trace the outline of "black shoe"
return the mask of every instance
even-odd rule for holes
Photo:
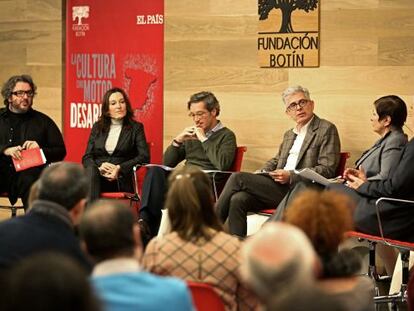
[[[142,218],[141,218],[139,219],[138,220],[138,224],[140,229],[142,242],[143,244],[144,250],[150,239],[151,241],[152,236],[150,228],[147,222]]]

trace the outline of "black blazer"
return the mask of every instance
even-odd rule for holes
[[[390,197],[410,200],[414,200],[414,139],[411,139],[404,149],[398,165],[389,178],[382,180],[376,180],[364,183],[357,190],[359,198],[357,207],[354,213],[354,218],[358,229],[368,233],[379,234],[378,228],[378,224],[375,211],[375,200],[381,197]],[[381,220],[383,224],[384,235],[391,238],[414,242],[414,206],[405,204],[397,204],[381,203]]]
[[[103,162],[107,162],[121,166],[120,175],[125,179],[132,175],[132,169],[136,164],[149,163],[150,159],[148,146],[145,135],[143,124],[135,121],[132,124],[124,125],[123,126],[115,149],[111,156],[105,149],[105,144],[109,132],[103,133],[99,130],[97,122],[93,125],[85,153],[82,159],[82,162],[85,167],[91,166],[95,166],[99,167]]]

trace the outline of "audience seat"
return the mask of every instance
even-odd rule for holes
[[[193,282],[189,281],[187,283],[192,295],[194,305],[197,311],[208,311],[212,310],[217,311],[224,311],[225,309],[224,304],[219,295],[215,291],[212,286],[206,283]]]
[[[388,303],[392,303],[394,306],[398,303],[407,303],[407,286],[409,278],[409,265],[410,251],[414,251],[414,243],[392,239],[384,237],[380,210],[381,202],[402,203],[413,205],[414,209],[414,201],[391,198],[386,197],[382,197],[377,200],[375,204],[379,228],[380,236],[372,235],[356,231],[347,232],[347,237],[356,238],[361,241],[364,240],[368,242],[369,246],[369,258],[368,275],[374,280],[375,284],[382,279],[378,274],[375,263],[375,256],[376,244],[379,243],[392,247],[398,250],[401,260],[401,265],[402,277],[400,289],[397,293],[389,295],[380,296],[377,284],[376,287],[376,295],[374,299],[375,304]],[[399,270],[399,267],[394,268]]]

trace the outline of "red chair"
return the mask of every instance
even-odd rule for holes
[[[137,165],[133,167],[133,173],[132,184],[133,182],[134,193],[124,192],[102,192],[100,195],[101,198],[108,199],[113,199],[124,200],[129,202],[131,208],[133,208],[138,215],[139,209],[140,195],[140,191],[145,173],[141,168],[141,165]],[[148,146],[150,155],[151,155],[152,149],[154,144],[152,142],[148,142]]]
[[[232,165],[228,171],[214,171],[210,173],[212,173],[213,185],[213,189],[216,201],[224,187],[225,183],[226,182],[221,182],[218,186],[215,179],[217,174],[228,174],[228,175],[227,179],[233,172],[238,172],[241,170],[242,162],[244,155],[244,154],[247,150],[247,146],[238,146],[236,150],[236,152],[234,160]],[[205,172],[209,172],[208,170]]]
[[[223,302],[220,297],[215,291],[212,286],[206,283],[193,282],[189,281],[187,283],[192,295],[194,305],[197,311],[212,311],[210,310],[219,311],[224,311],[225,307]]]

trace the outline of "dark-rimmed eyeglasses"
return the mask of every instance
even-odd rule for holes
[[[285,110],[289,112],[297,110],[298,108],[302,108],[310,101],[307,99],[302,99],[297,102],[292,102]]]
[[[207,111],[198,111],[200,112],[193,113],[189,113],[189,117],[194,118],[192,119],[196,118],[200,118],[205,117],[203,116],[209,112]]]
[[[20,91],[15,91],[10,93],[16,96],[21,98],[25,96],[23,95],[27,95],[27,97],[33,97],[35,94],[33,90],[27,90],[29,91],[22,90],[18,90]]]

